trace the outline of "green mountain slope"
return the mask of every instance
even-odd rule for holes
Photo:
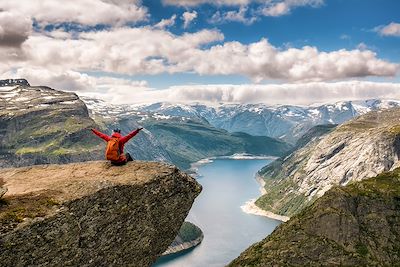
[[[311,138],[311,141],[300,147],[289,155],[264,168],[260,172],[266,183],[266,193],[256,201],[256,205],[263,209],[282,215],[291,216],[297,213],[320,197],[334,185],[345,185],[353,181],[358,181],[368,177],[372,177],[386,171],[399,167],[400,143],[399,119],[400,113],[400,108],[379,111],[373,111],[341,125],[332,130],[327,129],[326,134],[315,138]]]
[[[400,168],[392,172],[382,174],[374,178],[368,179],[343,187],[334,187],[312,205],[308,207],[285,223],[280,226],[268,237],[244,251],[244,252],[228,266],[399,266],[400,260]]]
[[[143,122],[143,126],[153,134],[166,150],[174,163],[180,167],[186,169],[190,167],[190,163],[209,157],[231,155],[237,153],[247,153],[257,155],[262,155],[279,156],[290,149],[290,145],[286,143],[270,137],[253,136],[243,133],[230,133],[224,130],[215,128],[212,126],[203,122],[192,120],[183,121],[178,119],[162,120],[163,121],[149,119]]]
[[[102,157],[101,141],[94,138],[90,135],[90,128],[95,127],[95,122],[89,117],[87,107],[75,94],[57,91],[47,87],[33,87],[23,85],[7,90],[0,90],[0,167],[28,165],[50,163],[63,163],[93,159],[98,159]]]

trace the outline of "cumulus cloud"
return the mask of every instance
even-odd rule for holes
[[[379,26],[375,28],[375,32],[376,30],[380,35],[385,36],[391,36],[400,37],[400,24],[398,23],[393,22],[389,24],[384,26]]]
[[[236,42],[228,42],[221,45],[214,46],[207,50],[201,50],[193,51],[192,56],[185,61],[180,61],[179,66],[184,69],[192,68],[196,72],[200,74],[220,74],[224,75],[235,74],[241,74],[250,77],[255,81],[259,82],[266,79],[273,79],[291,81],[320,81],[369,76],[394,76],[399,68],[397,64],[390,63],[377,58],[374,52],[367,50],[362,51],[357,49],[349,51],[344,49],[331,52],[320,52],[317,48],[306,46],[300,49],[294,48],[290,48],[282,51],[270,44],[265,38],[260,41],[246,45]]]
[[[99,77],[93,76],[87,74],[69,70],[65,71],[51,71],[47,69],[39,68],[20,68],[13,71],[2,73],[2,76],[10,78],[25,78],[29,81],[31,85],[37,86],[44,85],[56,89],[67,91],[72,91],[83,95],[87,95],[105,99],[114,103],[134,103],[136,99],[132,97],[136,92],[141,94],[146,91],[151,91],[146,81],[140,80],[134,80],[104,76]]]
[[[133,86],[121,86],[115,85],[102,93],[92,94],[92,95],[114,103],[127,104],[164,102],[179,103],[191,103],[195,102],[208,104],[229,103],[247,104],[252,103],[254,104],[261,103],[272,105],[284,104],[299,105],[308,105],[348,100],[364,100],[377,98],[382,99],[400,99],[400,84],[396,83],[381,83],[362,81],[334,82],[333,83],[319,82],[296,84],[262,85],[246,84],[248,85],[198,85],[176,86],[163,90],[152,89],[141,85],[140,83]]]
[[[31,36],[28,40],[24,42],[21,48],[26,55],[27,60],[19,62],[11,62],[17,67],[26,65],[42,67],[54,70],[65,69],[70,69],[82,71],[91,71],[96,70],[116,73],[137,74],[155,74],[163,72],[175,72],[180,70],[176,68],[177,62],[185,58],[190,56],[191,51],[199,49],[201,45],[216,41],[223,40],[223,35],[217,31],[204,30],[199,32],[177,36],[166,31],[153,29],[149,27],[141,28],[119,28],[109,31],[89,32],[81,33],[78,38],[64,39],[68,35],[56,34],[62,38],[56,38],[52,36],[37,35]]]
[[[174,25],[176,20],[176,15],[174,14],[171,18],[167,19],[163,19],[155,25],[153,26],[156,28],[160,29],[164,29],[168,27],[170,27]]]
[[[265,39],[245,45],[239,42],[226,42],[222,44],[211,45],[212,43],[222,41],[224,37],[218,30],[203,30],[198,32],[175,35],[167,31],[155,29],[151,27],[141,27],[139,28],[117,28],[101,31],[80,33],[77,39],[61,32],[47,35],[33,35],[21,44],[21,52],[13,57],[4,58],[2,62],[3,66],[11,65],[15,68],[30,66],[45,68],[56,71],[64,70],[87,71],[101,71],[113,73],[136,74],[148,74],[193,72],[198,74],[217,75],[232,75],[236,74],[248,76],[256,82],[270,79],[295,82],[316,81],[322,81],[371,76],[395,76],[400,65],[379,59],[376,53],[367,49],[343,50],[328,52],[319,51],[316,47],[310,47],[281,49],[274,46]],[[0,47],[0,55],[10,52]]]
[[[376,98],[385,99],[400,99],[400,84],[396,83],[381,83],[362,81],[348,81],[344,82],[337,82],[333,83],[319,82],[296,84],[247,85],[212,85],[178,86],[169,88],[167,93],[169,101],[186,102],[237,103],[252,103],[281,104],[308,105],[316,103],[322,103],[339,101],[344,100],[359,100]]]
[[[6,1],[0,1],[0,9],[6,11],[17,11],[24,15],[24,17],[29,17],[36,20],[39,24],[55,24],[68,22],[89,25],[105,24],[114,25],[122,25],[128,22],[137,22],[147,19],[147,9],[141,5],[139,0],[68,0],[61,3],[57,0],[28,0]]]
[[[27,40],[32,30],[32,22],[29,17],[24,16],[24,15],[17,12],[3,11],[0,10],[0,46],[18,47],[26,40]]]
[[[183,27],[186,29],[192,22],[194,20],[197,18],[197,12],[195,11],[189,12],[187,11],[183,13],[181,19],[182,17],[183,23],[184,21]]]
[[[267,1],[262,9],[262,14],[266,16],[280,16],[288,14],[294,8],[303,6],[307,6],[316,7],[321,6],[324,2],[324,0],[285,0],[281,1]]]
[[[353,81],[331,82],[314,82],[295,84],[274,84],[260,85],[254,84],[234,85],[228,84],[190,85],[174,86],[164,89],[155,89],[150,87],[146,81],[112,77],[106,75],[99,77],[73,71],[51,71],[47,69],[33,68],[22,68],[6,73],[0,73],[3,77],[18,78],[25,77],[33,85],[46,85],[53,88],[76,92],[81,95],[90,96],[103,99],[114,104],[129,104],[162,102],[191,103],[195,102],[206,103],[238,103],[242,104],[253,103],[261,103],[273,105],[278,104],[308,105],[346,100],[363,100],[376,98],[383,99],[400,99],[400,84],[387,82]]]

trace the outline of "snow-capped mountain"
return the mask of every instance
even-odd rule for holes
[[[400,101],[394,100],[382,100],[374,99],[363,101],[343,101],[332,104],[328,104],[309,106],[292,106],[288,105],[276,106],[270,106],[262,104],[223,104],[213,107],[201,104],[181,104],[159,103],[129,107],[137,112],[150,112],[155,116],[159,116],[194,118],[202,120],[206,120],[215,127],[224,129],[230,132],[244,132],[253,135],[281,138],[289,142],[294,142],[313,126],[323,124],[341,124],[353,118],[366,113],[370,111],[400,106]]]

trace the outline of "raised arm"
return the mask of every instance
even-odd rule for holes
[[[91,129],[93,133],[101,138],[107,142],[111,139],[109,136],[96,130],[97,129]]]
[[[121,143],[125,144],[127,142],[133,137],[141,130],[144,128],[139,128],[131,132],[127,135],[121,138],[120,141]]]

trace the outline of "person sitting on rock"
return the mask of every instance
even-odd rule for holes
[[[121,135],[121,129],[115,129],[112,135],[110,136],[100,132],[95,129],[91,129],[94,134],[95,134],[107,142],[107,146],[105,156],[106,154],[106,159],[110,161],[113,165],[123,165],[129,161],[133,161],[133,159],[129,153],[124,154],[124,145],[133,137],[140,131],[144,128],[139,128],[124,136]]]

